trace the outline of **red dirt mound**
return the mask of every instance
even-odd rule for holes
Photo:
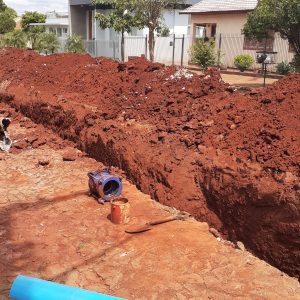
[[[232,92],[216,72],[212,71],[204,76],[199,76],[177,68],[151,63],[141,58],[125,64],[103,58],[93,59],[86,55],[65,54],[43,57],[33,52],[13,49],[2,49],[0,53],[0,91],[4,95],[1,99],[21,111],[36,122],[41,123],[54,130],[64,138],[74,141],[80,147],[98,160],[121,167],[139,188],[161,202],[191,212],[197,219],[207,221],[220,229],[233,240],[242,240],[248,249],[290,274],[300,276],[299,232],[300,166],[300,75],[292,75],[265,89],[256,90],[244,95]]]

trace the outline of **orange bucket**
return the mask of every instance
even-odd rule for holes
[[[115,224],[126,224],[128,223],[130,219],[129,214],[130,210],[130,206],[129,202],[127,198],[116,198],[111,201],[111,221]]]

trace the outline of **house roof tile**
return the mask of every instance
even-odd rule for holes
[[[240,11],[244,11],[253,10],[256,6],[259,0],[201,0],[196,4],[188,8],[181,13],[187,14],[194,13],[200,13],[221,12]]]

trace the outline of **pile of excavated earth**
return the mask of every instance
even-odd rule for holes
[[[182,69],[151,63],[142,58],[123,63],[103,58],[94,59],[87,55],[68,54],[41,56],[30,50],[2,49],[0,53],[0,100],[32,120],[56,132],[60,137],[73,143],[98,161],[121,168],[126,174],[128,179],[142,191],[161,203],[190,213],[198,220],[207,222],[233,242],[241,240],[249,251],[292,276],[299,278],[300,274],[300,118],[300,74],[289,75],[267,88],[254,90],[246,94],[236,93],[213,69],[201,77]],[[27,147],[16,143],[15,148]]]

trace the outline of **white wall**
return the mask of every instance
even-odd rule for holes
[[[170,30],[170,34],[182,35],[183,34],[187,35],[189,26],[189,15],[181,15],[178,13],[182,10],[165,10],[163,17],[163,21]],[[74,6],[70,6],[70,16],[72,29],[73,33],[81,35],[86,40],[89,36],[88,30],[89,30],[88,16],[89,16],[87,7]],[[106,40],[106,41],[118,39],[118,33],[111,29],[102,29],[99,25],[94,19],[95,11],[93,11],[93,32],[92,36],[98,40]],[[146,36],[150,31],[146,28],[140,30],[137,29],[128,35],[141,36]],[[101,12],[105,14],[109,14],[111,10],[97,10],[97,12]]]
[[[85,39],[87,39],[87,35],[86,20],[86,10],[84,7],[78,6],[70,6],[70,30],[71,34],[74,34],[82,36]]]
[[[163,22],[170,30],[170,34],[182,35],[183,34],[187,35],[190,32],[188,32],[190,20],[190,16],[188,15],[182,15],[178,13],[183,10],[165,10],[164,14],[163,15]],[[141,30],[134,30],[131,34],[131,35],[136,36],[145,36],[149,34],[149,32],[148,28],[145,28]]]
[[[108,41],[113,40],[118,38],[117,34],[116,33],[113,29],[103,29],[99,26],[99,22],[95,20],[95,10],[93,10],[92,13],[93,13],[92,26],[92,35],[95,39],[103,41]],[[88,32],[89,28],[88,24],[89,16],[89,12],[87,9],[85,14],[86,22],[85,20],[86,26],[86,34],[87,38],[89,36]],[[98,8],[97,12],[100,12],[104,14],[109,14],[110,11],[108,10],[99,10]]]
[[[169,27],[171,35],[172,34],[188,34],[189,19],[189,15],[181,15],[178,13],[182,10],[166,10],[164,13],[164,21],[168,28]]]

